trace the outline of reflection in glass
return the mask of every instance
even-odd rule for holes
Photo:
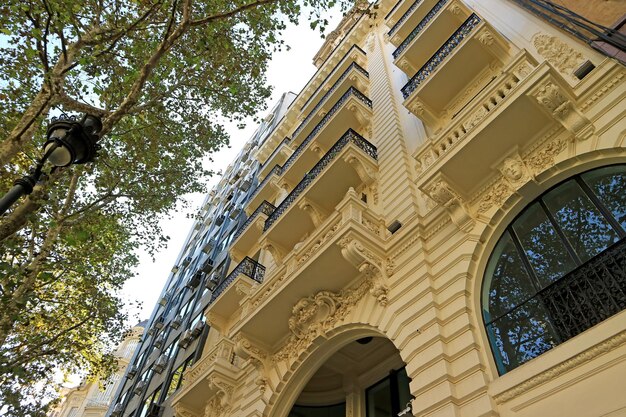
[[[576,266],[556,232],[539,203],[535,203],[524,211],[522,215],[513,223],[513,229],[518,237],[528,260],[535,272],[541,287],[545,287],[560,278]]]
[[[611,212],[621,226],[626,230],[626,168],[623,164],[616,166],[611,166],[598,169],[585,173],[581,175],[583,179]]]
[[[557,338],[549,323],[549,316],[538,300],[532,299],[501,318],[488,325],[487,329],[493,348],[497,350],[499,371],[503,373],[516,367],[527,361],[540,355],[557,344]]]
[[[497,244],[487,268],[483,290],[489,293],[483,295],[484,299],[488,299],[490,303],[483,305],[486,323],[504,314],[516,306],[533,296],[536,292],[520,256],[508,232],[506,232]]]
[[[599,253],[619,239],[617,234],[579,186],[574,180],[570,180],[547,194],[543,199],[546,205],[581,261],[586,261]]]

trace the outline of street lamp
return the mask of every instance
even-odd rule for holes
[[[27,175],[15,181],[13,186],[0,200],[0,215],[4,214],[21,196],[30,194],[42,175],[42,170],[46,160],[56,167],[64,167],[74,164],[82,164],[92,161],[101,147],[97,143],[100,138],[99,134],[102,128],[101,120],[96,116],[85,114],[81,120],[77,121],[76,116],[69,116],[62,114],[61,116],[52,118],[52,122],[49,126],[46,134],[47,139],[43,146],[44,155],[37,163],[34,169]]]

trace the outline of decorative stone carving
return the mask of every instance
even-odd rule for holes
[[[327,332],[338,325],[347,315],[350,311],[368,292],[372,286],[371,279],[364,279],[356,286],[339,292],[321,291],[314,295],[302,299],[294,305],[289,323],[289,328],[292,333],[286,344],[272,357],[274,363],[296,357],[303,353],[317,337],[325,337]]]
[[[471,113],[469,117],[463,122],[463,128],[467,131],[474,127],[476,125],[485,117],[486,117],[489,112],[485,107],[479,106],[476,110]]]
[[[437,203],[447,209],[453,222],[463,231],[468,231],[472,229],[474,225],[474,221],[470,214],[470,212],[461,198],[443,179],[438,179],[425,190],[426,194]]]
[[[538,53],[543,57],[560,72],[570,78],[574,79],[573,72],[585,62],[585,58],[581,53],[576,51],[560,39],[556,37],[545,34],[539,34],[533,37],[533,44]]]
[[[265,392],[268,383],[267,368],[268,354],[263,350],[253,344],[241,334],[238,334],[235,338],[235,343],[234,352],[240,357],[245,360],[249,360],[256,369],[258,373],[258,377],[255,381],[261,392]]]
[[[520,155],[516,154],[506,158],[498,168],[501,173],[507,182],[517,189],[527,182],[532,178],[528,168],[522,159]]]
[[[594,128],[590,121],[581,113],[577,109],[573,102],[567,96],[560,86],[551,81],[549,81],[538,89],[535,96],[537,101],[558,121],[578,139],[583,140],[587,139],[592,136],[594,132]]]
[[[368,249],[359,241],[350,237],[344,237],[339,243],[343,257],[351,263],[372,282],[371,294],[375,297],[381,306],[386,306],[388,301],[387,297],[388,289],[386,282],[386,274],[384,269],[382,260]]]
[[[462,14],[463,10],[461,8],[458,4],[454,3],[450,8],[450,10],[453,14],[458,15]]]
[[[483,196],[478,205],[478,212],[483,213],[488,211],[495,206],[496,207],[501,207],[505,200],[509,198],[513,194],[513,190],[506,181],[500,180]]]
[[[328,232],[327,232],[311,245],[306,251],[298,260],[298,264],[301,264],[305,262],[316,252],[317,252],[320,247],[333,236],[339,228],[341,224],[339,221],[330,228]]]
[[[479,41],[484,45],[489,46],[493,44],[494,42],[494,38],[491,32],[487,30],[484,30],[478,37]]]
[[[535,176],[554,164],[554,157],[563,151],[567,145],[568,141],[567,139],[562,137],[539,149],[538,151],[526,158],[527,165],[533,172]]]
[[[207,380],[209,389],[216,392],[212,398],[208,402],[205,408],[205,417],[224,417],[230,415],[231,405],[231,399],[234,388],[232,385],[215,376],[210,376]]]
[[[285,251],[280,249],[279,248],[276,244],[266,241],[262,243],[262,248],[268,251],[272,257],[276,265],[278,265],[282,264],[283,258],[284,260]]]

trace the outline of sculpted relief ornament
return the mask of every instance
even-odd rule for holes
[[[549,80],[536,91],[534,95],[538,103],[542,106],[559,122],[579,140],[585,140],[591,137],[594,132],[594,127],[591,123],[576,107],[575,103],[568,97],[563,88],[553,81]]]
[[[533,37],[533,44],[538,53],[557,69],[560,73],[574,80],[573,72],[585,62],[585,58],[581,53],[576,51],[560,39],[556,37],[545,34],[539,34]]]
[[[345,236],[339,243],[342,248],[342,255],[357,267],[363,275],[363,279],[357,284],[352,287],[337,292],[329,291],[320,291],[313,295],[303,298],[293,306],[291,316],[288,321],[288,325],[291,335],[285,345],[273,355],[272,359],[274,363],[297,357],[307,349],[317,337],[324,337],[343,320],[357,303],[368,293],[372,295],[381,306],[386,306],[388,301],[388,288],[385,283],[382,261],[361,243],[354,239]]]
[[[474,225],[474,221],[466,205],[459,196],[445,180],[441,179],[438,179],[426,187],[425,193],[438,204],[443,207],[449,212],[451,219],[462,231],[470,231]]]

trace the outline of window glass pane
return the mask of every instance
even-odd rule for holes
[[[170,383],[167,392],[167,397],[168,397],[178,388],[181,377],[183,370],[184,364],[181,364],[174,372],[170,381]]]
[[[534,295],[536,292],[521,257],[508,232],[506,232],[496,246],[489,262],[486,272],[483,290],[484,309],[483,313],[486,323],[504,314]]]
[[[544,195],[543,200],[576,253],[583,263],[605,249],[619,239],[617,234],[583,191],[573,179]]]
[[[366,391],[367,417],[388,417],[392,415],[392,403],[389,377],[376,385],[370,388]]]
[[[401,410],[405,409],[410,402],[412,398],[410,391],[409,383],[410,381],[405,368],[403,368],[398,371],[397,376],[397,380],[399,401],[399,405]]]
[[[512,225],[520,241],[526,256],[535,272],[541,287],[545,287],[560,278],[575,267],[576,265],[541,207],[537,202],[526,209],[523,213]]]
[[[533,299],[487,326],[487,332],[490,338],[496,362],[500,373],[502,374],[543,353],[557,344],[557,339],[549,322],[549,316],[537,299]]]
[[[626,166],[622,165],[606,167],[582,174],[583,179],[596,194],[612,213],[616,220],[621,224],[622,228],[626,229]]]

